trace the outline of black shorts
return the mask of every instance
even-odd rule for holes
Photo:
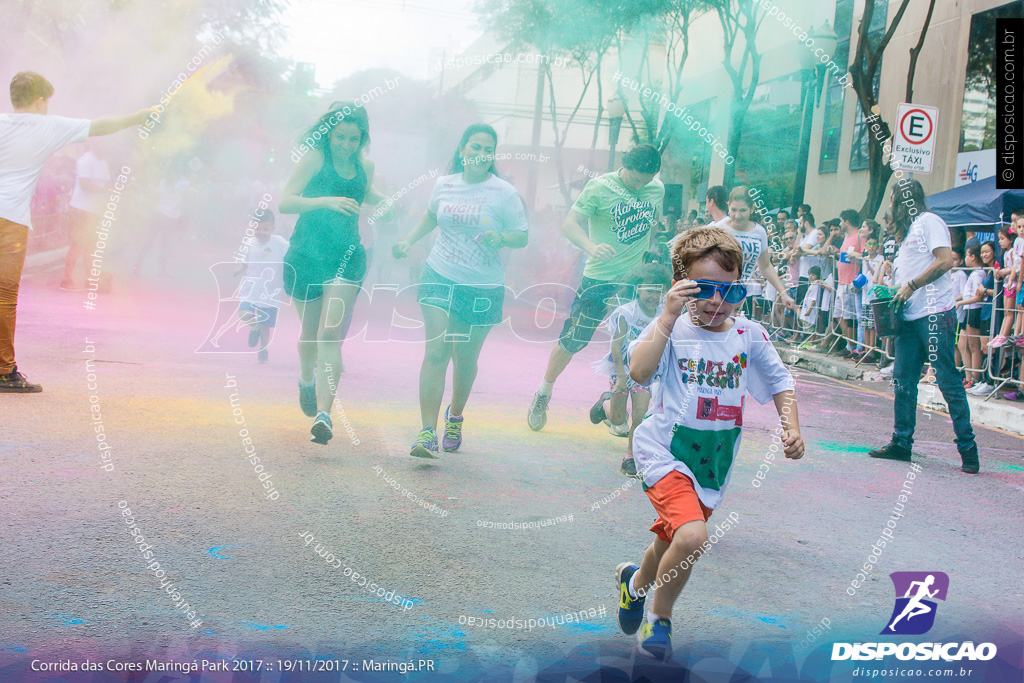
[[[570,354],[578,353],[588,345],[595,331],[611,310],[626,301],[620,297],[623,287],[622,283],[604,281],[583,277],[581,284],[576,293],[569,316],[565,321],[559,340],[559,345]]]
[[[428,265],[424,265],[417,291],[419,303],[440,308],[472,326],[492,326],[503,322],[503,304],[505,287],[478,287],[457,283],[439,274]]]
[[[283,282],[285,291],[293,299],[304,302],[319,299],[322,295],[323,285],[329,283],[339,283],[360,284],[365,277],[366,267],[366,252],[363,246],[358,242],[341,249],[337,249],[326,255],[313,255],[289,249],[284,258]]]
[[[981,307],[973,309],[968,309],[967,313],[966,324],[968,326],[980,330],[982,326],[981,313]]]

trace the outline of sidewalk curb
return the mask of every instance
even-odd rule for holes
[[[822,354],[796,349],[781,343],[774,343],[776,348],[785,364],[839,380],[862,380],[873,381],[878,379],[879,373],[872,367],[864,368],[842,360],[830,358]],[[967,398],[970,406],[972,422],[986,426],[1000,429],[1013,434],[1024,436],[1024,407],[1019,407],[1000,401],[986,401],[968,394]],[[919,391],[917,404],[923,409],[948,414],[948,408],[939,391],[934,385],[924,385],[934,387],[933,391]]]

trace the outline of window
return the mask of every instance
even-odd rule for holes
[[[822,140],[819,161],[819,174],[837,172],[844,102],[845,88],[837,82],[838,77],[845,73],[848,65],[851,29],[853,20],[853,0],[837,0],[834,21],[835,30],[838,38],[833,60],[841,70],[839,74],[835,74],[830,71],[826,72],[826,90]]]
[[[995,80],[994,76],[995,22],[997,18],[1024,18],[1024,6],[1019,2],[1013,2],[972,16],[971,22],[963,103],[959,152],[967,152],[995,148]]]
[[[855,115],[850,163],[850,171],[863,170],[869,168],[869,131],[863,115],[858,104]],[[868,45],[874,49],[886,32],[887,20],[888,0],[874,0],[875,8],[867,37]],[[879,62],[872,85],[873,92],[877,101],[880,84],[883,58]]]

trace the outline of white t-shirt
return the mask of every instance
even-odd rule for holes
[[[624,366],[628,369],[628,347],[661,312],[663,308],[664,300],[658,303],[654,316],[648,316],[642,309],[637,300],[632,300],[614,309],[605,323],[605,328],[611,336],[614,344],[614,337],[617,332],[620,321],[624,321],[627,327],[626,334],[623,340],[621,349],[623,357]],[[612,377],[617,371],[610,351],[605,357],[591,364],[596,373]]]
[[[86,119],[73,119],[57,116],[28,113],[0,114],[0,218],[31,227],[31,201],[43,167],[50,156],[65,145],[85,140],[89,135],[90,121]]]
[[[862,300],[864,304],[870,303],[875,298],[872,292],[875,285],[874,280],[876,274],[881,267],[885,260],[881,254],[877,254],[874,258],[867,257],[866,251],[861,262],[860,272],[867,278],[867,281],[861,289]]]
[[[930,212],[923,212],[911,224],[906,237],[900,245],[894,264],[896,285],[899,289],[925,272],[935,260],[934,250],[941,247],[951,248],[949,229],[942,219]],[[910,321],[951,309],[955,305],[952,280],[948,271],[939,278],[930,284],[915,291],[906,302],[903,312],[904,319]]]
[[[802,307],[800,313],[800,320],[812,325],[816,323],[819,306],[819,301],[822,291],[819,280],[811,282],[808,286]]]
[[[717,333],[695,326],[687,313],[677,320],[656,372],[662,378],[654,389],[647,415],[635,431],[633,444],[637,470],[643,473],[644,487],[650,487],[675,469],[691,479],[702,503],[712,509],[719,505],[728,482],[732,464],[740,448],[743,403],[747,393],[763,405],[780,392],[794,389],[794,380],[761,325],[746,318],[733,317],[733,328],[726,332]],[[639,343],[639,339],[629,346],[631,355]],[[648,335],[650,324],[640,337]]]
[[[487,246],[480,239],[485,232],[492,231],[500,233],[528,229],[523,203],[514,187],[507,182],[493,175],[484,182],[467,184],[460,173],[437,178],[429,204],[429,210],[437,216],[439,234],[426,262],[438,274],[454,282],[479,287],[496,287],[504,285],[505,276],[504,267],[500,259],[500,248]]]
[[[823,312],[829,312],[831,308],[831,304],[835,287],[835,281],[833,273],[829,273],[827,277],[824,279],[824,283],[828,287],[822,286],[820,309]]]
[[[812,266],[819,265],[820,259],[819,257],[805,254],[801,254],[799,261],[799,277],[807,279],[809,270]],[[818,244],[819,230],[814,227],[800,242],[800,246],[812,249],[818,249]]]
[[[962,299],[968,299],[976,297],[977,289],[983,286],[986,274],[984,269],[979,268],[972,271],[966,281],[961,292]],[[961,308],[967,310],[979,309],[984,305],[980,301],[976,303],[963,305]]]
[[[245,261],[247,266],[237,297],[243,301],[264,306],[277,307],[281,302],[281,290],[283,263],[284,256],[288,249],[288,242],[281,235],[271,235],[266,242],[255,241],[246,254]]]
[[[80,182],[84,179],[89,180],[96,184],[101,185],[108,183],[111,179],[107,162],[99,157],[89,150],[76,161],[76,176],[75,187],[69,205],[74,208],[97,214],[102,213],[107,194],[102,190],[85,189]]]
[[[962,297],[964,291],[967,285],[968,278],[965,272],[958,269],[951,272],[951,276],[955,293]],[[958,322],[962,323],[965,322],[967,314],[965,306],[956,307],[956,314]]]
[[[723,228],[739,241],[743,254],[743,262],[740,282],[750,288],[757,268],[757,262],[761,253],[768,250],[768,238],[766,229],[760,224],[755,223],[752,228],[745,231],[740,231],[730,226],[729,220],[716,224]]]

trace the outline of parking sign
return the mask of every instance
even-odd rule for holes
[[[929,174],[932,170],[938,113],[938,108],[934,107],[901,102],[898,106],[896,124],[895,141],[891,161],[891,168]]]

